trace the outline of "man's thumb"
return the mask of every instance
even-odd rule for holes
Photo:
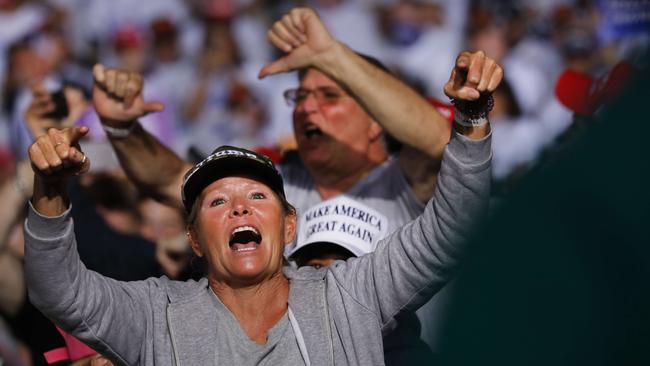
[[[267,76],[288,71],[290,71],[285,62],[283,58],[275,61],[267,64],[261,69],[257,78],[262,79]]]
[[[161,102],[155,101],[151,102],[146,102],[144,105],[144,110],[146,113],[159,112],[163,111],[165,109],[165,105]]]
[[[105,73],[104,75],[105,67],[101,64],[95,64],[93,67],[92,71],[93,77],[95,82],[102,83],[106,82],[105,81]]]

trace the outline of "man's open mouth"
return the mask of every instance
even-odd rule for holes
[[[257,229],[251,226],[242,226],[234,229],[230,236],[229,245],[232,250],[238,252],[244,252],[256,250],[260,244],[262,239],[261,235]]]
[[[305,137],[310,138],[323,135],[322,131],[317,127],[313,125],[309,125],[311,126],[306,127],[304,131],[304,133]]]

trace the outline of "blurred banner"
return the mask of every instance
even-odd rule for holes
[[[601,37],[605,40],[609,41],[629,36],[644,35],[650,34],[650,1],[646,0],[599,0],[598,5],[602,17],[601,30]]]

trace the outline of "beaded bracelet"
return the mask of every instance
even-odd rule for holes
[[[450,98],[452,104],[462,113],[469,118],[474,119],[483,118],[487,117],[488,113],[493,109],[494,105],[494,99],[491,93],[487,94],[482,94],[477,100],[471,101],[461,100],[453,98]]]
[[[455,107],[455,121],[461,125],[469,127],[482,125],[486,123],[488,114],[494,107],[494,99],[491,93],[482,94],[476,101],[469,101],[450,98],[451,102]]]

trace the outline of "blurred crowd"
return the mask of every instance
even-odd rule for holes
[[[606,26],[608,1],[567,0],[541,1],[434,1],[360,0],[266,1],[244,0],[142,1],[135,8],[131,2],[74,1],[70,0],[44,1],[7,0],[0,5],[0,51],[0,76],[2,108],[0,128],[0,147],[14,158],[22,159],[33,136],[24,125],[24,113],[31,99],[30,86],[38,80],[53,92],[65,85],[75,86],[89,96],[92,85],[91,68],[96,62],[145,74],[146,97],[164,102],[166,111],[149,116],[142,121],[148,130],[183,157],[190,157],[190,150],[203,155],[223,143],[246,147],[268,146],[289,149],[293,146],[290,119],[291,110],[278,92],[295,85],[295,76],[283,75],[261,81],[256,80],[260,68],[274,58],[274,51],[265,38],[265,30],[279,14],[294,6],[309,6],[316,9],[334,36],[358,51],[376,57],[424,94],[443,101],[442,87],[456,55],[463,49],[481,49],[507,69],[506,79],[491,117],[497,127],[497,140],[511,141],[510,134],[518,135],[521,146],[496,143],[495,177],[502,180],[518,167],[532,161],[540,151],[566,128],[570,121],[570,112],[558,104],[553,92],[558,75],[567,67],[587,73],[601,73],[621,59],[636,57],[633,53],[647,46],[648,36],[643,31],[617,34]],[[105,139],[93,111],[84,111],[76,123],[91,126],[91,139],[99,142]]]
[[[28,304],[22,272],[22,225],[25,215],[25,199],[30,196],[31,171],[25,162],[28,146],[50,126],[88,125],[90,133],[81,145],[93,162],[91,174],[79,178],[71,188],[76,225],[80,254],[87,267],[119,280],[134,280],[164,274],[171,278],[186,279],[196,275],[199,264],[191,262],[182,212],[140,195],[124,175],[90,102],[93,87],[92,68],[96,63],[141,73],[145,79],[145,99],[163,102],[165,109],[141,119],[142,126],[185,160],[198,161],[221,144],[259,149],[276,158],[296,147],[291,121],[292,110],[281,92],[297,85],[296,74],[281,74],[258,81],[259,70],[278,55],[266,39],[266,30],[279,16],[295,6],[314,7],[332,34],[355,50],[376,57],[444,112],[449,106],[443,88],[460,50],[482,50],[506,69],[504,81],[494,94],[495,104],[490,116],[493,132],[493,173],[496,197],[507,193],[513,184],[561,141],[574,122],[575,106],[562,105],[557,93],[572,94],[572,89],[556,91],[558,79],[567,68],[586,75],[601,76],[623,60],[634,67],[647,54],[650,36],[647,18],[640,27],[625,21],[615,3],[629,3],[626,12],[649,12],[643,1],[535,0],[309,0],[141,0],[136,3],[126,0],[0,0],[0,201],[4,203],[0,221],[0,346],[0,353],[8,364],[44,364],[43,352],[64,345],[51,342],[58,337],[55,330],[45,331],[47,320]],[[40,88],[52,94],[62,90],[69,107],[65,119],[46,126],[30,122],[30,110]]]

